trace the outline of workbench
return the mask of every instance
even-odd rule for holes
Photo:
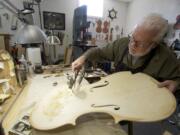
[[[46,70],[44,74],[34,75],[29,78],[27,84],[23,89],[18,98],[13,105],[2,122],[2,126],[4,129],[5,135],[8,135],[8,133],[16,122],[25,115],[30,115],[32,109],[37,102],[41,100],[41,98],[45,96],[52,91],[58,88],[62,88],[62,85],[67,85],[67,81],[66,74],[72,74],[71,70],[65,70],[63,69],[58,71],[58,73],[52,73],[52,68],[50,73]],[[103,114],[90,114],[88,115],[82,116],[78,121],[77,125],[63,128],[59,128],[55,130],[47,131],[39,131],[35,129],[31,130],[33,134],[34,135],[47,135],[49,134],[54,135],[58,134],[59,135],[83,135],[87,134],[92,135],[96,134],[101,135],[127,135],[124,130],[120,128],[119,124],[114,124],[114,120],[109,115]],[[82,82],[83,86],[89,83],[84,79]]]

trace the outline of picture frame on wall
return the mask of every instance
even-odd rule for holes
[[[47,11],[43,11],[43,16],[44,28],[48,30],[65,30],[65,14],[63,13],[51,12]]]

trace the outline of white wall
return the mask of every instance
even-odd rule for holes
[[[78,7],[78,0],[45,0],[41,2],[41,11],[49,11],[56,12],[65,13],[66,19],[66,30],[64,31],[66,35],[67,36],[68,36],[69,43],[72,43],[72,39],[73,19],[74,9]],[[118,11],[117,15],[117,19],[114,19],[112,23],[112,25],[118,24],[121,27],[119,28],[125,27],[126,21],[127,8],[128,4],[124,2],[117,0],[104,0],[104,11],[103,18],[105,18],[106,19],[108,15],[108,10],[112,9],[113,8]],[[0,29],[0,33],[7,33],[14,34],[17,32],[11,30],[12,16],[12,14],[5,9],[0,9],[0,13],[2,21],[2,26]],[[40,25],[39,12],[38,14],[37,6],[34,6],[35,10],[34,16],[34,20],[36,25]],[[10,0],[12,3],[20,9],[24,8],[23,7],[22,2],[24,0]],[[9,20],[7,20],[2,16],[4,12],[8,12],[9,16]],[[43,17],[42,20],[43,22]]]
[[[12,13],[11,13],[0,5],[1,9],[0,7],[0,13],[1,19],[2,27],[0,27],[0,33],[6,33],[13,34],[17,31],[12,32],[14,31],[11,31],[12,15],[13,17]],[[14,0],[10,0],[14,5],[21,9],[22,9],[23,6],[21,1]],[[5,18],[4,13],[8,13],[8,19]]]
[[[103,18],[108,18],[108,10],[111,10],[113,7],[117,12],[117,18],[112,21],[111,23],[114,27],[114,25],[119,25],[120,28],[125,28],[127,16],[128,4],[126,2],[122,2],[118,0],[104,0],[104,11]]]
[[[168,19],[169,23],[175,23],[176,16],[179,14],[180,14],[180,0],[134,0],[129,4],[127,18],[127,23],[126,32],[127,34],[132,31],[133,28],[136,23],[145,16],[150,13],[155,12],[160,14],[167,19]]]
[[[91,32],[93,38],[96,38],[96,45],[103,46],[107,44],[108,42],[112,42],[109,40],[105,40],[107,33],[102,33],[104,32],[98,33],[96,31],[97,25],[97,21],[100,19],[102,22],[101,28],[103,29],[104,27],[103,22],[106,21],[110,22],[109,31],[109,35],[108,39],[110,39],[110,32],[111,28],[113,28],[112,41],[116,40],[118,38],[120,38],[122,29],[124,30],[126,25],[127,8],[128,6],[127,2],[123,2],[118,0],[104,0],[103,10],[103,17],[101,18],[95,18],[89,17],[88,20],[89,21],[93,22],[95,25],[95,27],[90,26],[89,32]],[[108,17],[109,15],[109,10],[113,9],[114,8],[116,12],[117,11],[116,18],[112,20]],[[117,26],[120,29],[116,29]]]
[[[117,36],[116,38],[116,35],[120,35],[122,29],[124,30],[126,26],[127,14],[128,7],[128,3],[117,0],[105,0],[104,3],[104,18],[109,18],[108,15],[108,10],[111,10],[113,7],[117,12],[117,18],[112,21],[111,22],[111,27],[114,28],[113,35],[113,40],[116,40]],[[116,26],[119,26],[119,30],[117,32],[115,29]]]
[[[0,7],[1,26],[2,25],[0,28],[0,33],[6,34],[10,34],[12,35],[11,39],[12,37],[11,41],[11,45],[14,45],[14,38],[13,34],[14,36],[18,30],[18,28],[20,28],[22,23],[9,11],[5,8],[2,8],[1,4]],[[19,10],[23,9],[23,5],[22,1],[24,0],[10,0],[11,3],[19,9],[21,9]],[[37,6],[33,7],[35,8],[35,11],[34,16],[33,14],[35,24],[39,25],[40,24],[39,21],[40,21],[39,19],[39,15],[37,11]],[[18,24],[17,26],[17,30],[11,30],[11,26],[15,24],[15,23],[17,19]],[[4,15],[4,14],[8,14],[8,18],[7,20],[5,16]]]
[[[134,1],[128,3],[122,2],[119,0],[105,0],[104,5],[104,14],[103,16],[104,18],[108,16],[108,12],[107,11],[111,9],[113,7],[117,10],[118,10],[117,16],[118,18],[114,20],[113,20],[112,24],[117,24],[121,27],[125,27],[125,33],[129,33],[133,28],[133,27],[140,19],[148,14],[148,13],[155,12],[162,14],[164,17],[168,19],[170,23],[174,23],[175,21],[176,16],[180,13],[180,0],[132,0]],[[66,14],[66,29],[65,31],[68,37],[68,40],[70,44],[72,41],[72,22],[74,9],[78,6],[78,0],[44,0],[41,4],[41,10],[44,11],[48,11],[61,12]],[[12,15],[13,14],[9,13],[10,17],[7,21],[4,16],[3,18],[3,13],[7,12],[8,11],[4,9],[0,9],[0,13],[3,27],[0,28],[0,33],[8,33],[13,34],[17,31],[11,31],[11,23]],[[15,5],[19,8],[22,9],[22,0],[9,0]],[[39,25],[39,18],[37,10],[36,11],[34,16],[35,20],[35,24]]]
[[[42,3],[42,7],[41,5],[42,11],[50,11],[54,12],[65,13],[65,24],[66,22],[65,30],[66,36],[68,36],[69,43],[72,43],[72,35],[73,23],[72,25],[73,21],[73,16],[74,10],[78,5],[78,0],[52,0],[54,1],[50,0],[44,0]]]
[[[51,11],[65,13],[66,19],[66,29],[65,31],[69,38],[68,38],[70,43],[72,43],[72,39],[73,19],[74,9],[78,7],[78,0],[54,0],[52,1],[48,0],[44,0],[42,3],[42,11]],[[108,10],[112,9],[113,8],[118,11],[117,15],[117,19],[114,19],[112,23],[112,25],[118,24],[120,28],[125,27],[126,21],[127,3],[119,1],[120,0],[104,0],[104,9],[103,18],[105,18],[106,19],[108,15]]]
[[[78,7],[78,0],[43,0],[41,3],[41,11],[49,11],[54,12],[65,13],[65,23],[66,21],[65,31],[63,31],[65,34],[65,40],[64,44],[67,45],[72,43],[73,25],[73,19],[74,9]],[[115,19],[111,22],[111,26],[114,27],[116,25],[118,25],[120,29],[123,28],[125,28],[126,21],[127,7],[127,3],[117,0],[104,0],[104,11],[103,18],[105,19],[109,19],[108,16],[108,10],[110,10],[113,8],[118,11],[117,14],[117,19]],[[2,26],[0,29],[0,33],[5,33],[16,34],[17,31],[13,31],[11,30],[12,14],[10,13],[5,9],[0,9],[0,13],[2,20]],[[33,16],[34,16],[34,20],[36,25],[40,25],[40,21],[39,14],[37,6],[34,6],[35,12]],[[22,5],[23,0],[9,0],[19,9],[23,9],[23,3]],[[4,12],[8,12],[9,16],[9,20],[7,20],[3,17],[2,16]],[[64,49],[56,48],[56,50],[61,50],[56,53],[58,54],[56,55],[64,54]],[[42,20],[43,22],[43,17]]]

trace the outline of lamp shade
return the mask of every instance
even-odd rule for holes
[[[58,37],[56,36],[48,36],[47,39],[47,41],[46,41],[48,45],[59,45],[60,43],[60,41]]]
[[[42,43],[46,41],[47,37],[43,31],[38,27],[36,25],[32,25],[24,24],[24,26],[23,24],[17,33],[15,37],[16,39],[16,43],[19,44],[29,44],[38,43]]]

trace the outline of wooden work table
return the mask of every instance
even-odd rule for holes
[[[3,119],[5,118],[7,114],[10,110],[11,108],[14,104],[18,98],[22,91],[22,89],[25,87],[18,87],[15,93],[11,94],[12,95],[1,104],[2,110],[2,112],[0,114],[0,121],[2,124]]]
[[[4,103],[6,103],[4,108],[7,108],[7,113],[0,115],[1,117],[1,123],[4,130],[4,134],[7,135],[9,134],[9,131],[12,131],[12,127],[23,117],[21,116],[30,115],[34,106],[34,105],[40,101],[44,97],[53,91],[58,90],[56,89],[61,89],[63,85],[67,85],[67,73],[71,75],[72,74],[71,69],[66,68],[50,67],[45,70],[43,74],[33,75],[30,76],[28,80],[26,86],[21,89],[17,90],[19,91]],[[90,112],[90,114],[82,116],[78,119],[76,126],[72,126],[65,128],[59,128],[52,131],[47,131],[49,130],[43,131],[37,130],[32,128],[30,131],[31,131],[33,135],[83,135],[87,134],[92,135],[98,134],[99,135],[128,135],[120,128],[119,124],[115,124],[113,118],[106,115],[100,114],[91,114]],[[83,78],[82,85],[86,85],[89,83],[84,79]],[[129,135],[133,133],[129,131]],[[25,134],[17,134],[20,135],[27,135]],[[15,135],[11,133],[10,135]]]
[[[8,131],[9,131],[13,123],[17,120],[19,112],[20,109],[26,98],[26,97],[28,90],[28,83],[21,91],[14,101],[10,107],[8,112],[6,114],[2,120],[2,126],[4,130],[5,135],[8,135]]]
[[[10,109],[4,118],[3,117],[2,125],[5,135],[8,135],[10,130],[11,130],[13,125],[25,114],[29,114],[32,110],[33,106],[43,97],[54,89],[61,86],[62,85],[67,85],[67,79],[65,75],[67,73],[71,73],[71,71],[66,69],[56,70],[59,73],[52,73],[53,70],[50,68],[51,71],[47,70],[43,74],[37,75],[35,75],[28,79],[28,83],[27,84],[22,90],[22,92],[20,92],[18,97],[16,101],[11,105]],[[99,132],[108,132],[111,134],[116,131],[115,130],[111,130],[112,128],[106,128],[104,123],[111,124],[114,123],[112,118],[110,121],[106,119],[104,119],[105,122],[102,124],[102,122],[98,122],[99,126],[102,126],[104,129],[101,131],[95,125],[93,121],[88,122],[88,129],[86,125],[80,125],[79,127],[70,129],[71,130],[65,131],[68,133],[61,133],[64,135],[64,134],[69,135],[73,135],[75,131],[76,132],[79,132],[79,135],[82,135],[87,132],[91,127],[92,131],[96,132],[100,135],[103,134],[101,135],[105,134]],[[34,129],[32,129],[33,135],[35,134],[36,135],[53,134],[55,135],[60,133],[62,129],[54,131],[53,133],[51,132],[38,131]],[[126,135],[126,134],[123,130],[119,128],[119,125],[116,125],[116,128],[117,135]],[[83,80],[82,84],[88,84],[87,80]],[[93,116],[88,116],[90,117],[93,119]],[[94,120],[96,123],[97,124],[97,120]],[[104,131],[107,129],[109,131]],[[117,132],[118,128],[119,132]],[[83,126],[83,131],[82,129]],[[78,130],[80,129],[81,131]]]
[[[3,103],[1,105],[3,112],[0,113],[0,123],[2,124],[4,120],[9,113],[11,109],[14,105],[18,99],[21,94],[21,92],[22,92],[24,87],[18,87],[15,93],[10,96],[10,98],[9,98]],[[0,133],[3,132],[3,131],[0,132]],[[2,130],[2,126],[1,129]]]
[[[50,93],[51,88],[55,84],[52,84],[57,82],[59,78],[63,78],[63,72],[61,71],[57,74],[52,74],[51,71],[45,69],[44,74],[38,75],[34,75],[28,78],[28,81],[24,87],[15,95],[14,95],[4,103],[6,104],[4,105],[7,111],[6,112],[2,117],[1,115],[1,120],[2,126],[6,135],[8,134],[8,132],[12,126],[18,119],[21,115],[24,115],[21,113],[26,113],[27,110],[33,106],[34,102],[35,102],[42,96],[40,95],[44,95],[48,93],[48,90]],[[31,87],[35,82],[36,84],[34,85],[38,86],[37,91],[32,91]],[[64,79],[60,79],[65,81],[63,82],[66,83],[66,80]],[[43,80],[48,80],[44,82],[43,81]],[[51,79],[50,79],[51,77],[55,77]],[[30,103],[30,107],[29,105]],[[34,87],[33,88],[34,90]],[[48,89],[49,87],[49,90]]]

